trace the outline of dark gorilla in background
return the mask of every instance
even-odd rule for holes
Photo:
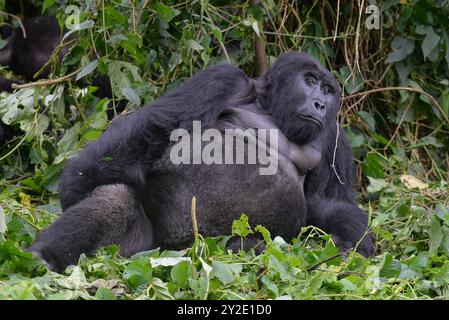
[[[36,81],[33,77],[49,60],[55,49],[59,44],[61,35],[61,31],[55,17],[49,16],[38,16],[23,21],[24,33],[21,27],[13,28],[8,25],[1,26],[0,31],[1,37],[7,41],[7,45],[0,50],[0,65],[5,66],[14,73],[23,76],[26,81]],[[14,130],[12,127],[5,124],[0,120],[0,147],[8,140],[14,136]],[[0,77],[0,92],[13,92],[12,84],[22,84],[24,81]],[[39,79],[47,76],[50,72],[50,66],[47,66],[37,78]],[[67,51],[66,46],[58,52],[58,58],[61,59]]]
[[[6,25],[1,28],[1,36],[8,42],[6,46],[0,50],[0,64],[6,66],[15,73],[24,76],[27,81],[34,81],[33,77],[49,60],[55,49],[60,44],[61,30],[55,17],[53,16],[38,16],[23,21],[24,33],[21,27],[12,28]],[[69,47],[63,47],[58,53],[58,58],[62,59]],[[50,68],[48,65],[38,77],[45,77],[50,73]]]
[[[337,128],[336,117],[339,110],[339,88],[332,75],[307,54],[296,52],[283,54],[260,81],[252,80],[239,69],[230,65],[217,65],[200,72],[177,89],[163,96],[152,104],[113,121],[105,133],[66,165],[60,180],[61,202],[64,212],[58,220],[40,234],[30,250],[45,260],[52,269],[61,270],[67,265],[76,263],[80,253],[92,253],[95,249],[114,242],[121,246],[121,254],[125,256],[156,247],[178,249],[190,245],[193,241],[190,207],[192,196],[197,196],[197,217],[199,232],[207,237],[229,233],[232,221],[245,211],[252,225],[263,224],[274,235],[279,235],[288,240],[296,236],[302,226],[312,224],[332,234],[338,246],[343,250],[355,248],[366,257],[374,253],[372,237],[367,233],[367,216],[358,208],[353,198],[354,169],[351,149],[343,131]],[[203,129],[215,128],[221,131],[231,128],[248,128],[279,129],[279,168],[275,175],[260,175],[261,163],[234,165],[175,165],[170,160],[170,150],[180,142],[169,144],[170,131],[179,128],[192,129],[192,120],[200,120]],[[335,161],[340,177],[345,184],[340,183],[332,167],[337,129],[340,133]]]
[[[60,41],[62,36],[62,31],[55,16],[38,16],[23,20],[23,26],[25,30],[25,34],[20,26],[13,28],[8,25],[4,25],[0,27],[0,36],[7,41],[7,45],[0,50],[0,65],[5,66],[15,74],[23,76],[26,82],[33,81],[47,77],[51,70],[50,65],[47,65],[43,71],[35,78],[36,73],[47,64],[56,48],[60,45]],[[101,99],[104,98],[112,98],[113,95],[109,77],[97,74],[93,79],[92,85],[99,88],[94,95]],[[0,147],[8,140],[13,137],[14,131],[12,127],[5,124],[0,119]],[[6,91],[13,92],[12,84],[23,84],[21,80],[0,77],[0,92]],[[122,112],[126,105],[126,101],[118,101],[115,109],[111,103],[107,111],[108,118],[112,119],[116,113]],[[57,56],[60,62],[70,48],[66,44],[57,52]],[[15,2],[8,2],[10,8]],[[68,42],[74,37],[70,37],[64,42]],[[39,9],[35,11],[39,14]],[[85,85],[83,82],[78,84]]]

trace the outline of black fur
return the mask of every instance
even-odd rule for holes
[[[34,75],[47,63],[54,51],[60,42],[61,30],[55,17],[51,16],[40,16],[22,21],[26,34],[26,38],[21,27],[17,27],[13,29],[6,26],[2,29],[2,37],[7,38],[8,44],[0,52],[0,64],[8,66],[10,70],[17,74],[25,76],[26,80],[31,81],[34,79]],[[38,77],[46,77],[50,71],[50,66],[48,65]],[[64,47],[59,51],[57,56],[61,59],[67,51],[67,47]]]
[[[99,185],[119,183],[124,183],[139,189],[144,185],[145,176],[150,173],[153,163],[160,158],[169,141],[168,136],[170,131],[180,127],[189,128],[192,124],[192,120],[201,120],[204,127],[212,126],[222,111],[229,105],[240,105],[255,99],[251,82],[241,70],[229,65],[217,65],[198,73],[179,88],[163,96],[151,105],[140,109],[121,118],[114,120],[106,132],[96,141],[88,145],[80,155],[68,163],[61,176],[60,188],[61,204],[63,209],[67,209],[89,195]]]
[[[193,235],[190,219],[190,201],[193,195],[198,199],[197,214],[199,231],[204,235],[215,235],[229,233],[231,224],[243,212],[249,214],[251,224],[262,224],[273,233],[290,239],[298,234],[300,227],[307,224],[313,224],[331,233],[342,251],[352,248],[360,241],[358,251],[367,256],[373,254],[373,241],[369,234],[364,236],[367,226],[367,217],[357,206],[353,199],[352,188],[354,173],[351,149],[341,129],[337,147],[336,169],[345,184],[339,182],[331,166],[337,133],[336,118],[339,108],[339,89],[332,75],[305,53],[291,52],[281,56],[260,81],[252,81],[240,69],[227,65],[214,66],[198,73],[176,90],[165,95],[151,105],[114,121],[104,134],[68,163],[61,177],[60,188],[62,205],[65,212],[59,220],[42,233],[30,249],[58,270],[76,261],[81,252],[89,253],[106,243],[119,243],[124,255],[159,246],[166,248],[182,248],[192,243]],[[283,135],[280,144],[279,170],[274,176],[260,176],[258,170],[261,165],[174,165],[169,158],[170,148],[168,135],[172,130],[180,127],[190,129],[193,120],[201,120],[203,128],[217,128],[222,131],[227,128],[279,128]],[[254,118],[246,118],[244,109],[254,113]]]

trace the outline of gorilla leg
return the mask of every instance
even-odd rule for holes
[[[153,232],[151,223],[146,216],[140,203],[131,188],[123,184],[101,186],[95,189],[92,195],[65,211],[63,215],[48,228],[41,233],[36,241],[28,250],[36,254],[46,261],[51,270],[62,271],[66,266],[77,263],[79,256],[83,253],[89,254],[100,247],[110,244],[115,243],[120,245],[120,254],[126,256],[149,249],[153,246]]]
[[[316,196],[310,199],[306,199],[308,203],[307,210],[307,224],[316,226],[331,234],[336,244],[342,252],[356,248],[359,253],[367,257],[374,255],[374,245],[372,237],[367,231],[368,221],[367,215],[354,204],[347,202],[339,201],[335,199],[323,198]]]

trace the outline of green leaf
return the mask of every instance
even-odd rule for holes
[[[212,31],[216,39],[220,42],[222,42],[222,35],[221,31],[218,27],[214,26],[212,27]]]
[[[257,225],[255,229],[255,231],[259,232],[261,233],[266,244],[270,243],[272,241],[271,238],[270,232],[264,227],[260,225]]]
[[[136,92],[136,91],[129,87],[124,87],[126,88],[121,88],[121,92],[126,99],[132,103],[137,106],[141,106],[141,102],[140,98]]]
[[[124,275],[124,279],[132,289],[142,288],[148,284],[152,277],[152,268],[149,259],[142,257],[128,264],[125,269]]]
[[[442,218],[442,220],[446,226],[449,226],[449,208],[446,208],[443,204],[439,203],[435,206],[436,213],[441,220]]]
[[[95,25],[94,21],[90,20],[86,20],[81,23],[76,25],[65,34],[64,35],[62,39],[62,41],[66,40],[70,35],[77,31],[79,31],[92,28]]]
[[[187,45],[193,50],[198,52],[204,50],[204,49],[199,43],[192,39],[188,39],[187,41]]]
[[[436,34],[435,33],[432,27],[428,27],[426,30],[426,36],[423,41],[421,46],[424,58],[425,59],[429,56],[432,51],[438,44],[441,38],[441,37]]]
[[[258,21],[254,20],[256,21],[253,21],[251,25],[253,30],[254,30],[258,37],[260,37],[260,33],[258,23]]]
[[[233,235],[237,235],[244,238],[250,234],[254,234],[250,227],[248,221],[248,217],[246,214],[242,214],[239,220],[234,220],[232,224],[232,233]]]
[[[170,273],[172,280],[181,288],[185,287],[188,283],[188,280],[191,274],[191,264],[187,261],[182,261],[178,263],[177,263],[172,269]]]
[[[6,216],[5,216],[3,207],[0,204],[0,234],[2,235],[6,232],[7,228],[6,223]]]
[[[263,275],[261,279],[262,283],[266,286],[267,289],[272,292],[275,296],[276,298],[279,294],[279,290],[275,283],[272,281],[271,280],[268,276],[264,275]]]
[[[385,170],[382,157],[379,155],[375,153],[369,153],[365,158],[362,164],[362,166],[364,174],[370,177],[377,178],[384,178],[385,176]]]
[[[365,111],[359,111],[357,114],[362,118],[369,127],[373,133],[374,132],[377,131],[375,130],[376,126],[376,122],[373,116],[367,112]]]
[[[186,262],[190,263],[190,257],[166,257],[162,258],[150,258],[151,265],[154,269],[155,268],[159,266],[174,266],[180,263],[181,262]]]
[[[353,73],[352,75],[350,69],[346,66],[341,68],[340,69],[340,74],[341,80],[347,93],[350,94],[356,93],[364,88],[364,79],[363,75],[359,72],[355,73],[355,78]]]
[[[379,192],[388,187],[389,184],[383,179],[376,179],[369,176],[368,175],[368,179],[370,183],[367,189],[368,192],[370,193],[374,193]]]
[[[442,228],[441,227],[440,222],[437,216],[434,216],[432,220],[430,231],[430,236],[429,243],[430,241],[429,248],[429,252],[433,254],[436,253],[442,242],[443,238]]]
[[[391,254],[387,254],[383,260],[381,264],[380,275],[380,277],[387,278],[394,278],[398,277],[401,271],[401,263],[398,261],[393,259],[393,257]]]
[[[170,7],[160,2],[159,1],[156,5],[156,10],[158,17],[164,21],[164,22],[168,23],[175,17],[181,13],[180,11]]]
[[[225,285],[226,285],[234,281],[234,280],[237,274],[238,276],[242,270],[242,265],[237,263],[235,263],[231,264],[217,261],[213,261],[212,264],[212,268],[215,276]]]
[[[362,134],[355,134],[351,132],[348,132],[347,135],[348,138],[351,146],[353,149],[361,147],[362,145],[366,143],[366,139],[364,135]]]
[[[449,284],[449,262],[445,262],[445,263],[440,269],[438,273],[434,276],[434,280],[446,283],[447,284]]]
[[[149,287],[149,291],[150,299],[165,300],[172,300],[174,299],[172,295],[170,293],[168,289],[167,284],[162,281],[161,279],[157,278],[153,278],[151,282]]]
[[[43,14],[46,10],[47,9],[52,6],[56,3],[56,0],[45,0],[42,5],[42,12]]]
[[[77,75],[75,81],[77,81],[87,75],[93,72],[96,68],[98,64],[98,60],[94,60],[83,68]]]
[[[99,300],[115,300],[117,299],[115,295],[113,294],[111,290],[107,288],[102,287],[100,288],[99,288],[95,294],[95,298]]]
[[[393,40],[391,44],[391,48],[393,49],[393,52],[391,52],[385,61],[387,63],[392,63],[400,61],[404,59],[413,52],[415,45],[413,40],[410,40],[406,38],[398,36],[396,36]]]

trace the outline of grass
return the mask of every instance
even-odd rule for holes
[[[377,239],[377,252],[375,257],[367,259],[352,251],[343,258],[329,236],[315,227],[305,227],[291,243],[287,243],[281,238],[270,235],[264,227],[258,227],[252,232],[262,232],[266,250],[258,255],[253,250],[234,253],[224,249],[229,236],[206,238],[199,235],[193,246],[181,251],[161,251],[157,249],[126,258],[119,256],[119,248],[114,245],[100,249],[91,257],[82,256],[77,266],[69,266],[62,275],[47,270],[43,264],[22,249],[32,242],[37,230],[42,229],[58,216],[51,212],[52,206],[35,206],[22,189],[14,187],[5,188],[1,195],[0,230],[0,299],[445,299],[449,297],[449,217],[448,206],[449,192],[447,183],[424,185],[419,189],[404,179],[397,178],[390,181],[372,179],[368,189],[368,200],[362,204],[370,217],[370,228]],[[234,237],[245,236],[250,230],[245,216],[243,216],[229,233]]]

